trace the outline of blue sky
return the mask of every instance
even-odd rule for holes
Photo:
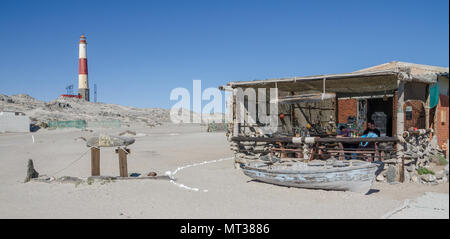
[[[92,92],[94,82],[98,87],[98,101],[140,107],[157,107],[170,108],[175,102],[169,100],[170,91],[177,86],[192,89],[192,79],[202,79],[202,87],[216,87],[230,81],[240,81],[281,77],[347,72],[395,60],[448,67],[449,63],[449,1],[267,1],[233,0],[185,1],[43,1],[18,1],[0,1],[0,42],[1,46],[0,69],[0,94],[11,94],[26,93],[38,99],[49,101],[66,92],[65,87],[71,83],[77,88],[78,68],[78,40],[82,33],[87,34],[89,79]]]

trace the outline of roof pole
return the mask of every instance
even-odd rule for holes
[[[424,105],[425,115],[425,129],[428,129],[430,126],[430,86],[428,83],[426,86],[426,101]]]
[[[323,92],[321,98],[323,101],[325,94],[326,82],[326,78],[323,78]]]

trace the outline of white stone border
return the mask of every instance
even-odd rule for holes
[[[187,189],[187,190],[208,192],[208,190],[206,189],[201,190],[198,188],[190,187],[180,183],[175,182],[175,178],[174,177],[176,173],[186,168],[198,166],[206,164],[214,163],[233,159],[233,157],[229,157],[231,158],[224,158],[208,161],[204,161],[200,163],[196,163],[179,167],[175,170],[173,171],[169,171],[165,172],[165,175],[169,176],[170,180],[171,183],[181,188]]]
[[[404,204],[400,207],[391,211],[392,212],[389,212],[380,218],[383,219],[388,219],[393,215],[399,212],[408,207],[409,207],[409,199],[407,199],[402,203]]]

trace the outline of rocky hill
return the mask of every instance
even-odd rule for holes
[[[13,95],[9,96],[0,94],[0,111],[11,111],[22,112],[29,116],[32,122],[37,124],[41,122],[73,120],[99,121],[108,120],[119,120],[125,124],[129,123],[146,125],[151,126],[159,125],[163,123],[170,122],[170,114],[168,109],[154,108],[139,108],[123,106],[111,104],[88,102],[75,98],[65,98],[61,97],[50,102],[40,101],[28,95],[24,94]]]

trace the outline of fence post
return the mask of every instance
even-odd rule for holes
[[[129,149],[124,149],[119,147],[116,151],[119,155],[119,163],[120,177],[128,177],[127,166],[127,154],[129,153]]]
[[[100,176],[100,149],[95,147],[91,147],[91,176]]]

